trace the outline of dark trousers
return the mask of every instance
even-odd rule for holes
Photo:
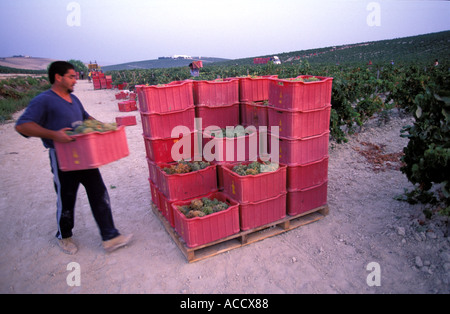
[[[120,234],[114,225],[111,208],[109,195],[99,170],[95,169],[72,171],[62,171],[59,169],[55,150],[50,148],[50,161],[52,172],[54,176],[54,185],[57,196],[57,220],[58,230],[55,236],[59,239],[71,237],[74,226],[74,212],[78,188],[81,183],[85,187],[92,213],[97,224],[103,241],[112,239]]]

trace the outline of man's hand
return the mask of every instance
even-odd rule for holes
[[[55,131],[54,135],[52,139],[56,142],[66,143],[71,142],[76,140],[68,135],[67,135],[66,131],[73,130],[70,128],[64,128],[58,131]]]
[[[65,133],[67,131],[72,129],[70,128],[64,128],[60,130],[56,131],[46,129],[34,122],[28,122],[23,124],[16,126],[16,131],[20,133],[25,136],[32,137],[37,137],[49,139],[53,140],[53,141],[65,143],[70,142],[75,140]]]

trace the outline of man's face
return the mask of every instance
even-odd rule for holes
[[[71,69],[69,69],[64,76],[61,77],[61,86],[67,89],[68,92],[71,93],[74,91],[74,87],[76,83],[76,74],[75,70]]]

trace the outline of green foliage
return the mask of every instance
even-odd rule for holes
[[[82,61],[78,60],[77,60],[72,59],[67,61],[73,65],[74,65],[75,69],[76,72],[80,72],[83,71],[84,73],[88,73],[88,69],[84,63]]]
[[[417,95],[414,100],[414,105],[409,108],[414,114],[416,119],[414,125],[409,125],[403,128],[402,133],[403,137],[409,138],[409,142],[407,146],[404,150],[404,156],[401,160],[406,164],[400,170],[407,175],[408,180],[414,184],[418,185],[414,191],[408,194],[410,200],[412,195],[416,199],[421,200],[425,200],[426,203],[430,203],[429,197],[430,191],[434,185],[440,185],[436,198],[441,202],[445,212],[449,213],[450,207],[450,103],[449,91],[443,90],[443,88],[448,88],[450,82],[448,72],[433,83],[428,82],[424,92]]]
[[[32,98],[42,91],[50,87],[47,77],[18,77],[0,81],[0,123],[1,123],[12,118],[12,114],[26,107]]]

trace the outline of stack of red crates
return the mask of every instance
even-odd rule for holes
[[[120,101],[118,104],[119,112],[126,112],[137,111],[136,96],[135,92],[121,91],[115,94],[115,98]],[[133,115],[129,116],[125,116],[115,117],[117,125],[131,126],[137,124],[136,116]]]
[[[228,126],[235,126],[239,124],[239,78],[226,78],[224,79],[218,79],[210,81],[194,81],[193,83],[194,101],[196,113],[196,117],[202,119],[202,130],[207,126],[216,126],[220,128],[225,128]]]
[[[331,107],[331,100],[332,78],[324,77],[315,77],[316,81],[308,81],[312,76],[301,76],[294,79],[271,79],[269,84],[269,97],[268,120],[269,126],[279,126],[279,135],[269,132],[268,143],[270,149],[272,136],[279,141],[279,159],[280,163],[287,165],[287,213],[292,216],[300,214],[327,204],[328,160],[329,128]]]
[[[148,158],[153,162],[160,163],[164,163],[176,161],[171,155],[172,147],[180,140],[186,136],[190,136],[193,140],[196,134],[195,129],[195,109],[193,99],[193,94],[192,81],[177,81],[167,84],[146,86],[148,85],[137,85],[136,90],[138,97],[139,109],[142,121],[144,141]],[[195,146],[190,152],[182,152],[183,159],[188,159],[193,158],[198,151]]]
[[[162,172],[162,168],[179,160],[172,157],[172,149],[180,141],[187,136],[190,140],[194,140],[194,127],[195,111],[193,102],[192,87],[192,83],[188,81],[159,85],[137,85],[136,88],[143,130],[143,134],[149,171],[149,179],[153,202],[173,226],[174,223],[169,204],[165,204],[165,200],[173,202],[178,199],[179,195],[174,198],[173,194],[165,195],[161,195],[160,191],[162,186],[166,186],[167,178]],[[195,148],[194,141],[191,141],[191,152],[181,152],[184,158],[178,159],[191,159],[198,150]],[[185,132],[172,136],[172,129],[180,125]],[[189,177],[188,175],[181,176],[176,174],[179,179]]]
[[[102,89],[112,89],[112,76],[106,75],[102,72],[97,72],[93,71],[92,74],[93,85],[95,90]]]
[[[187,246],[194,247],[229,236],[239,231],[239,222],[238,205],[218,190],[216,165],[212,164],[204,169],[188,173],[176,174],[167,174],[164,169],[176,164],[181,159],[199,160],[199,150],[202,146],[195,125],[194,87],[192,81],[177,81],[167,84],[155,86],[136,85],[140,113],[142,119],[143,133],[149,170],[149,181],[153,202],[168,222],[185,241]],[[178,210],[176,206],[187,205],[194,199],[203,198],[203,197],[214,198],[227,202],[230,206],[227,210],[206,216],[188,219]],[[190,143],[190,151],[184,152],[186,143]]]
[[[239,78],[224,78],[224,79],[193,81],[193,92],[196,115],[199,122],[196,126],[198,130],[202,135],[202,152],[205,153],[205,148],[214,147],[214,158],[213,162],[217,165],[218,173],[218,185],[219,189],[223,189],[223,179],[221,165],[228,162],[236,161],[238,160],[236,145],[237,141],[242,139],[246,142],[246,147],[251,137],[255,137],[255,135],[247,135],[240,139],[236,138],[231,139],[227,138],[214,138],[206,128],[213,127],[217,129],[225,129],[228,127],[234,127],[240,124],[239,82]],[[226,148],[228,144],[234,147],[234,152],[233,156],[227,156]],[[239,159],[244,162],[247,159]]]
[[[235,164],[225,164],[223,167],[223,177],[224,193],[239,203],[240,225],[241,230],[244,231],[252,229],[272,223],[284,218],[286,215],[286,165],[279,164],[278,169],[260,173],[256,175],[250,175],[242,176],[233,171]],[[241,164],[249,164],[249,161]]]
[[[240,113],[241,125],[248,126],[252,125],[258,128],[264,126],[268,127],[268,110],[269,88],[269,83],[271,78],[277,78],[277,75],[269,75],[265,76],[255,76],[239,77],[239,84]]]
[[[332,78],[317,77],[318,81],[304,82],[298,79],[282,80],[275,76],[254,78],[233,78],[211,81],[179,81],[157,86],[136,85],[149,169],[149,179],[153,202],[170,224],[185,241],[188,247],[196,247],[229,236],[242,230],[250,230],[282,219],[287,215],[294,216],[317,208],[327,203],[329,128]],[[279,166],[276,170],[248,176],[240,176],[232,171],[233,166],[239,163],[249,163],[258,159],[262,151],[258,144],[256,156],[248,151],[252,137],[251,133],[245,135],[246,153],[241,160],[237,158],[236,143],[240,138],[230,138],[234,147],[234,156],[227,155],[225,144],[221,153],[224,159],[212,161],[212,165],[202,170],[191,173],[169,175],[162,170],[182,159],[198,160],[200,156],[204,157],[207,145],[212,146],[211,141],[221,140],[226,143],[228,139],[208,138],[206,127],[224,128],[239,125],[245,126],[266,127],[269,132],[264,132],[267,154],[271,149],[271,140],[274,136],[279,142]],[[191,200],[202,197],[217,198],[229,204],[229,210],[202,217],[187,219],[176,207],[189,204]],[[273,126],[279,127],[279,133],[270,133]],[[185,143],[190,143],[190,150],[186,152],[179,148],[187,149]],[[256,141],[259,145],[261,134],[255,134]],[[195,118],[201,118],[202,124],[196,124]],[[221,145],[213,145],[217,149],[222,149]]]

